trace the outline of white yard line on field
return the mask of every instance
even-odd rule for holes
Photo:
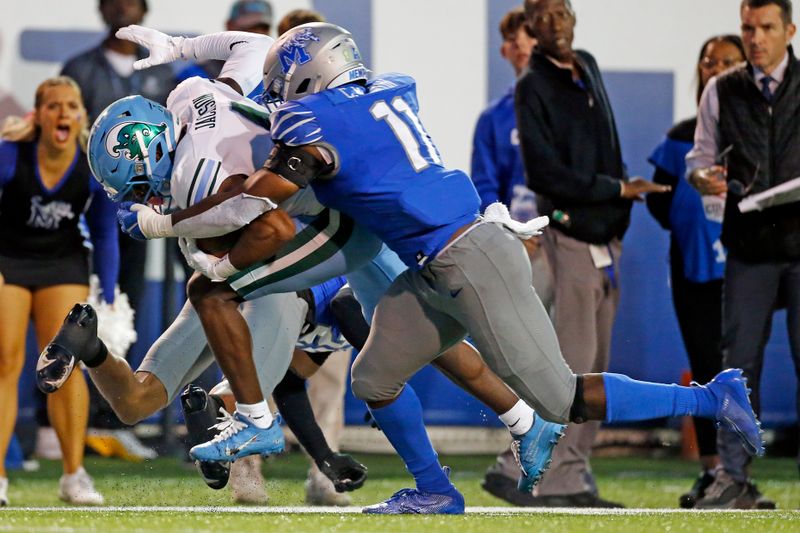
[[[362,507],[282,506],[273,507],[191,506],[105,506],[101,507],[0,507],[0,515],[5,511],[60,512],[102,513],[115,512],[141,513],[150,512],[181,513],[221,513],[244,514],[350,514],[361,513]],[[712,510],[698,511],[678,509],[610,509],[588,508],[530,508],[508,507],[466,507],[466,513],[487,515],[534,514],[607,515],[656,515],[689,513],[693,514],[704,513],[742,513],[775,512],[774,511],[730,510]],[[778,512],[796,514],[800,517],[800,511],[782,511]]]

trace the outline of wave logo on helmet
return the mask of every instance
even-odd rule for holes
[[[290,38],[282,45],[278,55],[281,62],[282,71],[285,75],[289,70],[293,63],[300,64],[306,63],[312,59],[311,55],[307,52],[306,47],[310,41],[320,42],[319,37],[315,34],[311,28],[305,28]]]
[[[141,122],[124,122],[114,126],[109,132],[106,138],[106,150],[112,157],[117,158],[124,154],[125,159],[143,161],[146,149],[152,141],[159,135],[166,130],[167,126],[164,122],[160,125]]]

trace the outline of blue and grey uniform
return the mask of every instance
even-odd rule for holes
[[[479,198],[467,174],[446,169],[435,146],[419,120],[414,79],[404,75],[392,74],[375,78],[365,87],[352,84],[311,95],[282,105],[272,117],[272,136],[277,145],[313,145],[327,149],[333,156],[335,168],[329,175],[316,178],[310,183],[321,204],[345,213],[376,234],[409,268],[394,281],[375,309],[370,337],[353,368],[353,392],[366,401],[392,400],[415,372],[469,332],[489,366],[525,400],[550,420],[566,421],[575,391],[575,377],[561,357],[556,337],[543,306],[530,285],[531,273],[529,260],[519,239],[501,225],[477,223]]]

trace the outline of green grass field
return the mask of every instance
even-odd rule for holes
[[[800,531],[800,512],[792,511],[800,506],[800,484],[794,460],[770,459],[758,461],[754,472],[761,490],[778,502],[780,511],[738,512],[675,512],[677,497],[690,486],[696,471],[695,464],[679,460],[599,459],[592,461],[603,497],[625,503],[629,508],[648,509],[653,511],[584,514],[534,511],[529,514],[472,514],[456,517],[429,516],[375,517],[348,512],[328,514],[303,514],[259,508],[231,509],[230,492],[208,490],[193,469],[175,460],[165,459],[139,464],[92,458],[86,463],[109,507],[199,507],[195,510],[67,510],[57,498],[56,487],[61,465],[44,461],[41,471],[33,473],[12,473],[9,496],[14,507],[0,511],[0,531],[314,531],[376,532],[421,531],[432,533],[455,531],[461,533],[499,531],[706,531],[718,533],[730,531]],[[305,466],[304,458],[296,452],[268,462],[265,467],[271,507],[303,506]],[[352,494],[354,505],[365,505],[384,499],[410,481],[396,456],[359,456],[370,469],[370,477],[364,488]],[[444,457],[442,462],[453,467],[453,479],[465,496],[468,506],[501,507],[503,503],[482,490],[479,484],[485,469],[494,458],[485,456]]]

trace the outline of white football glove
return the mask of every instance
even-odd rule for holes
[[[197,247],[194,239],[179,238],[179,246],[188,264],[192,269],[213,281],[219,282],[240,271],[231,264],[227,254],[222,259],[205,253]]]
[[[149,50],[149,57],[134,62],[134,69],[139,70],[162,64],[169,63],[181,58],[187,59],[181,54],[186,37],[173,37],[154,29],[136,25],[130,25],[118,30],[115,34],[117,38],[133,42]]]
[[[549,223],[549,218],[546,216],[537,217],[527,222],[523,223],[512,219],[506,206],[500,202],[495,202],[487,207],[483,215],[484,222],[492,222],[500,224],[504,226],[520,238],[526,240],[537,235],[541,235],[542,231]]]

